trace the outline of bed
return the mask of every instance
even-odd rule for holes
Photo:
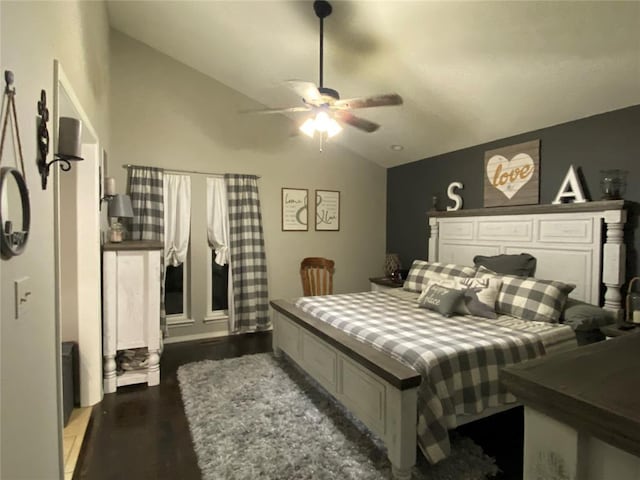
[[[479,368],[488,351],[512,364],[558,349],[574,347],[567,334],[567,327],[501,318],[494,322],[457,316],[443,319],[434,314],[415,310],[415,293],[399,291],[371,292],[272,301],[275,354],[283,353],[303,369],[384,441],[395,479],[409,479],[415,462],[418,443],[429,461],[437,461],[447,454],[448,439],[447,430],[512,406],[515,399],[507,392],[497,389],[499,365]],[[623,201],[604,201],[581,204],[545,205],[529,207],[509,207],[451,212],[430,212],[429,262],[472,265],[473,256],[529,252],[537,258],[536,277],[556,280],[576,285],[571,297],[601,305],[618,315],[622,312],[620,287],[624,281],[625,248],[622,235],[627,213]],[[456,355],[463,355],[465,365],[460,372],[451,374],[448,369]],[[459,385],[460,376],[475,378],[477,395]],[[424,366],[434,365],[434,355],[449,354],[448,360],[425,374]],[[500,339],[500,352],[494,353],[498,332],[508,332]],[[420,315],[427,315],[429,320],[424,322]],[[459,352],[464,344],[470,348]],[[411,359],[401,357],[408,352]]]

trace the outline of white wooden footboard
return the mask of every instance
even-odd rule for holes
[[[401,480],[409,479],[416,459],[417,389],[420,383],[420,376],[415,370],[354,339],[343,332],[310,316],[287,301],[278,300],[270,302],[273,309],[273,345],[276,355],[283,352],[319,383],[361,421],[384,441],[392,467],[394,478]]]

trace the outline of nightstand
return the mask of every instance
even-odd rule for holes
[[[607,325],[600,328],[601,333],[605,335],[607,338],[611,338],[629,334],[640,332],[640,325],[637,325],[632,328],[624,329],[619,327],[621,325],[614,324],[612,325]]]
[[[117,243],[107,243],[103,245],[103,387],[105,394],[116,392],[117,387],[145,382],[150,386],[160,385],[160,278],[161,260],[163,244],[158,241],[125,241]],[[148,367],[126,371],[119,376],[117,372],[117,357],[119,351],[146,348],[148,352]]]
[[[395,288],[399,288],[403,286],[404,281],[400,280],[394,280],[388,277],[369,277],[371,291],[382,291]]]

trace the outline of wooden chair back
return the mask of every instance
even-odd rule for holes
[[[334,262],[335,261],[319,257],[310,257],[302,259],[300,270],[304,296],[326,295],[333,293],[333,284]]]

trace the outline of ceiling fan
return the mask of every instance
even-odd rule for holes
[[[346,99],[340,99],[338,91],[323,85],[323,20],[332,13],[332,8],[329,2],[324,0],[316,0],[313,4],[314,11],[320,22],[320,40],[319,87],[312,82],[293,80],[286,82],[288,86],[301,96],[304,105],[295,107],[281,108],[272,108],[250,111],[254,113],[296,113],[305,112],[311,114],[300,127],[301,131],[312,138],[317,131],[323,140],[324,136],[331,137],[340,132],[342,128],[339,122],[349,125],[368,133],[376,131],[381,125],[352,114],[350,110],[365,108],[399,105],[403,103],[402,97],[396,93]]]

